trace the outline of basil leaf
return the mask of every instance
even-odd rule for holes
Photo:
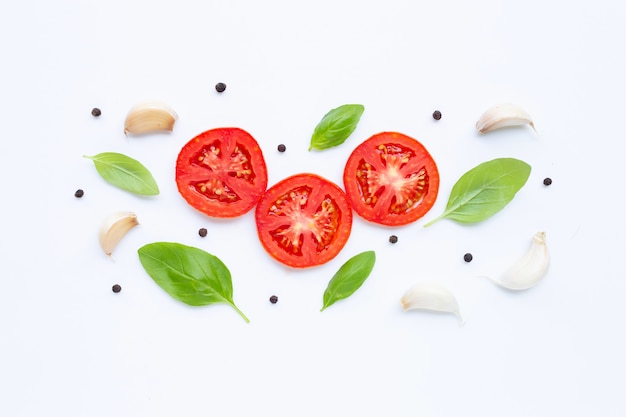
[[[364,111],[364,106],[359,104],[346,104],[331,110],[325,115],[315,128],[311,138],[309,150],[314,149],[321,150],[340,145],[349,137],[356,128],[361,116]]]
[[[160,193],[156,182],[149,170],[137,160],[119,153],[110,152],[106,152],[91,156],[83,156],[93,161],[98,172],[103,179],[109,183],[117,187],[135,194],[152,196]]]
[[[370,274],[374,266],[376,258],[374,251],[366,251],[354,256],[341,266],[330,281],[324,293],[323,300],[323,306],[320,311],[322,311],[337,301],[348,297],[358,290]]]
[[[219,258],[200,249],[176,243],[166,242],[156,242],[145,245],[138,250],[140,261],[146,271],[159,286],[175,299],[191,306],[203,306],[218,303],[224,303],[233,307],[247,323],[249,320],[241,310],[234,304],[232,283],[230,271]]]
[[[498,158],[481,164],[467,172],[459,179],[453,187],[444,213],[423,226],[427,227],[444,217],[462,223],[475,223],[485,220],[501,210],[513,199],[515,195],[525,184],[529,177],[531,170],[531,166],[520,160],[512,158]]]

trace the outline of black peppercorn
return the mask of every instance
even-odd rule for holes
[[[220,93],[224,92],[226,88],[226,84],[220,82],[215,85],[216,92]]]
[[[77,191],[76,189],[74,196],[77,198],[82,198],[84,195],[84,191],[82,189],[78,189]]]
[[[467,262],[471,262],[473,259],[473,257],[471,253],[466,253],[464,256],[464,261]]]
[[[278,297],[276,295],[272,295],[269,299],[269,300],[272,304],[276,304],[278,300]]]
[[[99,117],[101,114],[101,110],[98,108],[93,108],[91,112],[92,116],[97,117]]]
[[[205,228],[200,228],[198,232],[200,237],[206,237],[207,235],[207,229]]]
[[[548,186],[552,184],[552,179],[550,178],[546,178],[543,180],[543,184],[546,186]]]
[[[391,235],[389,238],[389,242],[393,244],[397,243],[398,239],[399,238],[395,235]]]
[[[433,115],[432,115],[435,120],[440,120],[442,116],[441,112],[438,110],[437,110],[433,112]]]
[[[277,150],[280,152],[285,152],[286,150],[286,146],[284,144],[280,144],[279,146],[278,144]]]
[[[114,293],[118,293],[122,291],[120,290],[122,289],[120,285],[118,284],[116,284],[112,286],[112,290]]]

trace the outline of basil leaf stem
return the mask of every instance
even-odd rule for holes
[[[110,152],[106,152],[91,156],[83,156],[93,161],[96,169],[102,178],[112,185],[135,194],[151,196],[159,194],[159,189],[155,180],[149,170],[137,160],[119,153]]]
[[[464,174],[455,184],[452,189],[444,213],[424,225],[426,228],[441,219],[447,218],[463,224],[476,223],[487,219],[501,210],[511,201],[519,190],[524,186],[528,179],[531,171],[531,166],[525,162],[514,158],[500,158],[482,163]]]
[[[320,311],[322,311],[337,301],[348,297],[361,287],[370,274],[374,266],[376,258],[374,251],[366,251],[354,256],[341,266],[330,281],[323,295],[323,306]]]
[[[156,283],[172,297],[190,306],[203,306],[218,303],[225,303],[234,308],[245,321],[250,322],[246,315],[234,304],[231,274],[225,264],[217,257],[197,248],[171,242],[156,242],[145,245],[138,250],[139,260],[146,271]]]
[[[353,133],[364,111],[364,106],[359,104],[345,104],[329,111],[322,119],[315,128],[311,138],[309,151],[313,149],[321,150],[340,145]]]

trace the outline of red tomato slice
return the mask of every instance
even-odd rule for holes
[[[351,233],[352,219],[352,211],[345,193],[335,184],[317,175],[304,173],[292,176],[281,181],[267,190],[259,202],[255,212],[257,229],[260,241],[267,252],[278,261],[291,267],[302,268],[324,264],[334,258],[345,245]]]
[[[439,186],[439,174],[435,162],[423,145],[416,140],[400,133],[392,132],[382,132],[371,137],[358,146],[351,154],[346,164],[343,177],[345,190],[354,209],[358,215],[371,222],[389,226],[400,226],[416,221],[429,211],[435,202]]]
[[[176,165],[176,181],[179,192],[190,205],[209,216],[224,218],[240,216],[252,209],[266,189],[268,181],[266,164],[261,150],[256,140],[247,132],[238,128],[217,128],[202,133],[190,140],[180,151]]]

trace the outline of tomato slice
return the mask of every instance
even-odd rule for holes
[[[419,219],[429,211],[435,202],[439,186],[439,175],[437,167],[432,157],[422,144],[413,138],[397,132],[382,132],[371,137],[358,146],[349,157],[344,170],[343,178],[345,190],[352,205],[357,214],[368,221],[388,226],[397,226],[409,224]]]
[[[350,236],[352,223],[352,210],[344,191],[335,184],[315,174],[303,173],[286,178],[268,189],[258,203],[255,214],[258,236],[265,250],[276,260],[291,267],[302,268],[324,264],[334,258],[342,249]]]
[[[261,150],[256,140],[247,132],[238,128],[218,128],[203,132],[192,139],[180,150],[176,165],[176,181],[179,192],[191,206],[211,217],[227,218],[240,216],[252,209],[266,189],[268,180],[266,164]]]

